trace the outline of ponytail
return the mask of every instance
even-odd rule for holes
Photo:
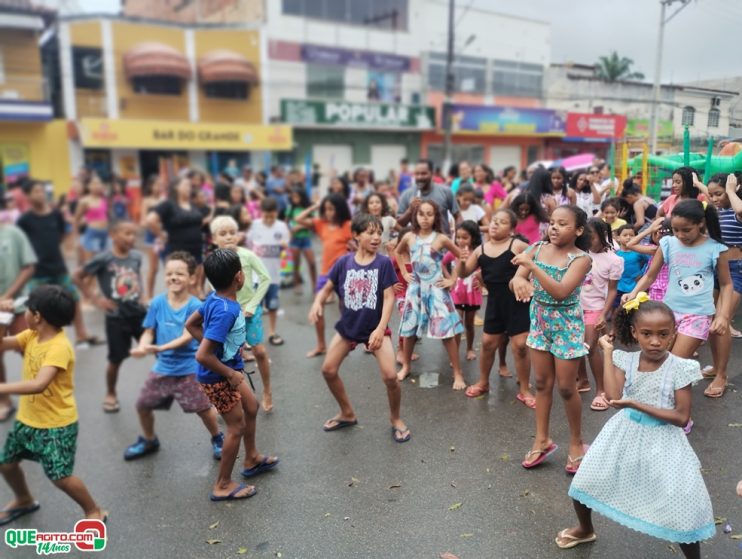
[[[675,206],[672,212],[672,217],[680,217],[688,220],[695,224],[705,223],[706,232],[711,239],[723,244],[721,233],[721,228],[716,209],[710,204],[691,199],[692,200],[683,200]]]

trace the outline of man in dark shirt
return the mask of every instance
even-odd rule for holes
[[[38,181],[30,181],[23,187],[29,203],[29,209],[18,220],[17,225],[27,236],[38,258],[33,277],[28,283],[29,291],[40,285],[58,285],[70,292],[76,303],[76,310],[74,322],[77,349],[87,349],[91,345],[104,343],[95,336],[90,336],[85,326],[78,293],[69,274],[61,249],[66,227],[65,219],[60,211],[50,205],[47,199],[45,185]]]

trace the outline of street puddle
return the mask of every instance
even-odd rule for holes
[[[419,374],[419,386],[422,388],[436,388],[439,384],[439,380],[440,374],[433,372],[428,372]]]

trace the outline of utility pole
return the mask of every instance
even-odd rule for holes
[[[446,65],[445,88],[445,96],[442,109],[444,133],[444,151],[443,174],[447,173],[452,161],[451,146],[451,127],[452,121],[451,117],[455,78],[453,70],[454,44],[454,35],[455,25],[454,21],[455,5],[455,0],[449,0],[448,29],[448,39]]]
[[[660,0],[661,7],[657,49],[656,51],[653,102],[651,106],[650,129],[650,156],[656,153],[658,131],[659,109],[661,86],[661,71],[664,31],[665,25],[683,9],[689,4],[690,0]],[[665,18],[666,8],[675,2],[680,2],[681,6],[674,12],[669,17]]]

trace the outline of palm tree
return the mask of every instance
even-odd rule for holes
[[[644,74],[637,72],[632,72],[631,67],[635,61],[626,57],[620,57],[615,50],[608,56],[601,56],[596,65],[596,74],[598,78],[610,82],[614,82],[620,80],[644,80]]]

